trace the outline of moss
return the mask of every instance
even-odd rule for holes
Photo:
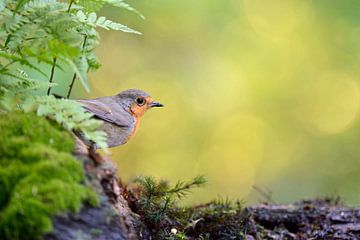
[[[172,187],[164,180],[157,181],[150,177],[146,177],[136,181],[141,184],[136,188],[130,189],[127,199],[132,210],[139,215],[149,231],[149,233],[153,239],[179,240],[186,239],[246,239],[246,234],[252,232],[254,226],[247,211],[242,209],[242,204],[238,201],[235,202],[227,200],[221,201],[214,201],[204,205],[197,206],[181,207],[177,204],[192,187],[201,185],[205,182],[203,177],[198,177],[191,181],[187,182],[181,182]]]
[[[94,237],[99,237],[102,233],[102,231],[103,230],[94,228],[90,230],[90,234]]]
[[[42,235],[51,231],[53,226],[51,219],[54,215],[69,211],[75,212],[79,210],[84,200],[94,205],[98,202],[97,195],[89,188],[83,185],[84,174],[82,164],[71,155],[74,146],[73,137],[59,126],[33,114],[26,114],[17,112],[0,115],[0,223],[0,239],[39,239]]]
[[[202,206],[185,208],[177,212],[178,216],[182,216],[180,218],[183,226],[186,226],[184,230],[187,236],[191,236],[191,238],[202,239],[206,238],[215,239],[246,239],[245,234],[251,231],[249,224],[249,216],[247,212],[242,209],[242,205],[240,201],[218,200],[219,201],[214,201]],[[191,219],[191,223],[189,226],[189,219]]]

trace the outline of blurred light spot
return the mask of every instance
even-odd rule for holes
[[[303,134],[295,132],[282,132],[278,129],[271,129],[267,140],[269,144],[269,148],[267,149],[266,154],[260,168],[262,172],[261,171],[262,178],[267,179],[273,179],[277,178],[286,167],[291,166],[295,162],[299,161],[305,154],[308,150],[308,138]]]
[[[204,149],[205,151],[202,157],[200,165],[214,187],[217,188],[217,192],[224,196],[235,197],[245,197],[250,191],[255,182],[256,168],[261,161],[263,156],[264,146],[263,147],[264,137],[265,123],[260,119],[252,115],[236,114],[226,118],[216,126]]]
[[[331,71],[326,73],[321,76],[314,82],[310,86],[305,94],[304,99],[303,109],[301,113],[306,125],[319,134],[333,134],[342,132],[351,127],[358,115],[359,111],[360,92],[358,84],[350,76],[340,72]]]
[[[311,13],[311,1],[303,0],[275,0],[271,1],[255,0],[243,0],[245,12],[251,25],[258,35],[274,41],[279,41],[288,39],[290,37],[295,37],[291,35],[295,33],[304,22],[309,21]]]
[[[192,105],[201,117],[216,117],[220,115],[226,115],[230,112],[244,108],[249,101],[248,90],[244,83],[246,80],[242,75],[242,73],[238,65],[230,61],[226,61],[222,59],[214,58],[209,65],[209,69],[203,70],[198,77],[199,79],[204,78],[206,79],[206,84],[202,81],[193,82],[192,87],[188,93],[189,98],[193,100]],[[225,81],[219,81],[219,79],[223,79]]]

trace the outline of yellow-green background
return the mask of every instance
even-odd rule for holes
[[[93,91],[88,95],[82,92],[79,85],[73,97],[96,97],[114,94],[129,88],[139,88],[147,91],[157,100],[165,104],[166,108],[152,110],[146,114],[135,138],[126,145],[111,149],[112,157],[117,160],[121,177],[126,180],[138,175],[149,175],[173,181],[184,180],[200,174],[206,175],[209,182],[205,188],[196,191],[189,197],[191,202],[203,202],[219,197],[232,199],[239,198],[251,202],[262,199],[252,186],[272,191],[275,201],[287,202],[309,197],[341,195],[348,203],[360,203],[360,124],[359,120],[360,90],[360,2],[356,0],[187,0],[180,1],[161,0],[135,0],[129,2],[146,16],[145,21],[132,13],[117,9],[105,8],[101,13],[142,32],[142,36],[117,32],[101,31],[101,45],[96,51],[104,67],[90,76]]]

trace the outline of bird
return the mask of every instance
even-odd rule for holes
[[[93,118],[103,121],[103,124],[97,129],[105,132],[107,135],[107,147],[114,147],[125,144],[131,139],[132,139],[138,129],[143,116],[150,108],[159,107],[163,107],[164,105],[153,100],[153,99],[149,94],[142,90],[136,89],[129,89],[112,96],[107,96],[94,99],[79,99],[75,101],[80,103],[85,110],[93,114]],[[84,138],[81,133],[76,133],[80,138],[89,148],[89,150],[94,151],[99,147],[94,143],[89,141]]]

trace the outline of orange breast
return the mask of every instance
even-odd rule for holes
[[[140,124],[141,120],[141,118],[139,117],[135,117],[135,124],[133,129],[128,138],[129,141],[135,134]]]

